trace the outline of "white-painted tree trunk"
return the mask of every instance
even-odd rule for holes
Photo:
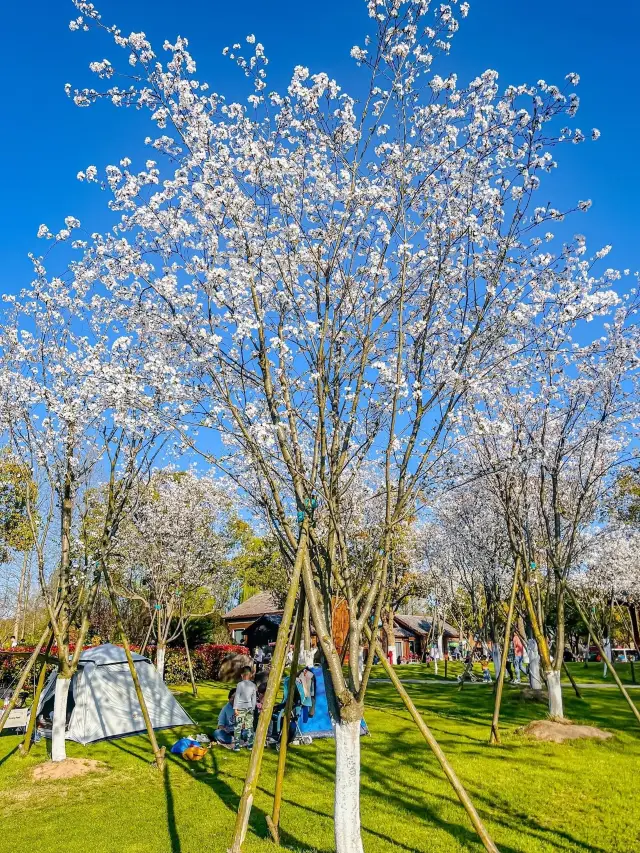
[[[164,678],[165,660],[165,652],[166,650],[164,645],[158,645],[156,652],[156,668],[161,677]]]
[[[493,661],[495,678],[497,679],[499,675],[501,664],[501,645],[497,641],[492,644],[492,659]]]
[[[540,658],[537,643],[534,638],[530,638],[527,642],[527,651],[529,659],[528,669],[529,681],[530,687],[534,690],[543,690],[543,684],[540,671]]]
[[[336,853],[364,853],[361,836],[360,815],[360,721],[349,722],[338,721],[335,728],[336,762],[334,813]]]
[[[611,660],[612,656],[612,653],[610,640],[607,639],[604,645],[604,649],[607,659]],[[603,672],[603,678],[606,678],[608,673],[608,667],[605,659],[604,663]]]
[[[59,675],[56,679],[53,717],[52,728],[52,751],[51,753],[52,761],[62,761],[66,759],[66,743],[65,739],[66,731],[66,714],[68,695],[71,683],[71,679],[63,678]]]
[[[561,684],[560,678],[561,674],[559,671],[553,670],[545,673],[548,691],[548,696],[549,716],[557,718],[563,718],[563,702]]]

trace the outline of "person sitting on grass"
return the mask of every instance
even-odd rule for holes
[[[250,666],[245,666],[242,671],[242,680],[238,683],[233,703],[235,714],[235,720],[233,746],[234,751],[240,751],[242,734],[246,732],[247,747],[251,748],[253,744],[254,731],[253,724],[253,716],[256,705],[257,693],[256,686],[252,679],[252,670]]]
[[[227,746],[232,745],[235,724],[233,703],[236,692],[236,688],[232,688],[228,694],[228,701],[221,710],[218,717],[217,727],[213,736],[214,741],[220,744]]]
[[[492,680],[489,668],[489,661],[487,657],[483,657],[481,663],[482,670],[483,676],[483,681],[487,682],[491,682]]]

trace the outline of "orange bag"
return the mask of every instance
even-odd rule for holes
[[[200,761],[207,754],[207,749],[202,747],[191,746],[182,753],[182,757],[188,760],[193,761]]]

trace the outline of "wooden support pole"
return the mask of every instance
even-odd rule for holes
[[[35,688],[33,701],[29,720],[23,741],[19,747],[20,754],[25,757],[29,754],[32,742],[33,735],[37,719],[37,711],[40,699],[45,682],[46,676],[47,659],[53,643],[53,633],[51,632],[47,645]]]
[[[1,733],[10,713],[14,708],[20,693],[30,674],[35,664],[43,646],[53,634],[51,627],[48,624],[23,669],[8,705],[4,708],[0,717],[0,731]]]
[[[124,626],[120,613],[111,577],[106,562],[102,561],[102,568],[115,618],[117,627],[121,637],[130,672],[134,685],[135,690],[140,706],[158,770],[162,771],[164,766],[165,747],[160,748],[157,741],[141,686],[132,656],[129,643],[125,633]]]
[[[298,606],[292,661],[290,670],[288,691],[281,737],[272,813],[271,818],[267,815],[266,819],[269,831],[275,844],[279,846],[279,824],[282,796],[282,790],[288,746],[288,735],[296,689],[296,678],[305,617],[305,597],[304,588],[301,584]]]
[[[290,629],[299,588],[302,568],[308,544],[308,518],[304,518],[300,530],[298,545],[289,588],[278,633],[261,713],[259,718],[242,794],[238,809],[232,842],[229,853],[241,853],[245,839],[251,810],[259,777],[266,742],[267,734],[285,662]]]
[[[469,796],[429,728],[424,721],[392,667],[384,657],[380,643],[376,641],[384,668],[402,699],[407,709],[427,743],[435,755],[443,770],[470,818],[472,823],[486,850],[492,853],[500,852],[488,833]]]
[[[595,631],[592,631],[594,641],[598,649],[603,660],[607,663],[618,686],[622,694],[627,702],[638,722],[640,725],[640,712],[623,685],[612,663],[609,659],[599,638]],[[571,588],[567,586],[567,589],[577,611],[588,630],[592,630],[590,625],[577,597]]]
[[[147,645],[149,641],[150,636],[154,623],[154,616],[152,616],[144,641],[140,650],[140,654],[144,656],[145,650]]]
[[[193,697],[197,697],[198,693],[193,671],[192,663],[188,646],[185,623],[185,619],[181,619],[182,632],[185,649],[192,688]]]
[[[581,699],[582,695],[575,680],[568,667],[566,662],[563,659],[563,667],[566,674],[576,694],[577,698]]]
[[[500,744],[499,728],[498,728],[504,681],[513,620],[515,607],[515,603],[519,582],[520,563],[518,557],[515,562],[514,573],[510,599],[505,628],[505,638],[504,642],[500,668],[497,681],[489,744]]]

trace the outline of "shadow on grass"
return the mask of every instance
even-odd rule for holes
[[[363,749],[361,789],[364,798],[384,805],[385,812],[406,813],[412,821],[444,832],[465,850],[481,851],[482,847],[456,797],[446,786],[438,763],[425,744],[416,747],[415,728],[401,700],[387,686],[375,685],[368,691],[373,701],[366,706],[381,716],[379,734]],[[493,697],[488,691],[458,691],[409,685],[410,695],[446,751],[455,751],[455,763],[463,772],[480,758],[499,770],[495,762],[514,757],[530,744],[508,736],[500,747],[487,746]],[[499,843],[502,853],[518,853],[547,846],[560,851],[588,851],[606,853],[606,848],[587,844],[564,827],[550,824],[543,815],[524,810],[525,799],[518,803],[496,794],[488,780],[474,783],[464,782],[484,821],[498,834],[517,831],[523,837],[517,848]],[[214,746],[206,760],[206,766],[193,765],[178,757],[168,755],[164,778],[167,826],[171,853],[182,853],[170,776],[174,766],[208,788],[234,816],[240,799],[236,774],[242,781],[244,762],[221,765]],[[593,691],[581,700],[564,695],[568,717],[609,727],[625,733],[634,727],[627,707]],[[311,774],[317,778],[317,787],[326,790],[333,786],[335,771],[334,752],[318,744],[314,749],[295,748],[289,754],[287,775]],[[505,734],[547,714],[545,706],[521,701],[517,689],[506,691],[500,724]],[[419,845],[407,845],[381,831],[379,816],[375,810],[363,808],[363,834],[407,853],[424,853],[431,848],[427,833]],[[194,698],[182,692],[178,694],[199,726],[210,730],[215,723],[211,708],[227,689],[214,685],[221,695]],[[332,811],[308,804],[305,790],[299,798],[292,782],[285,781],[285,804],[306,814],[330,821]],[[254,805],[248,830],[270,848],[265,812]],[[330,853],[282,829],[282,845],[302,853]],[[152,763],[152,756],[141,743],[127,746],[113,745],[146,763]],[[542,753],[550,773],[562,772],[564,756]],[[167,745],[176,739],[176,731],[157,733],[162,744]],[[272,791],[263,786],[258,790],[270,798]],[[451,806],[459,810],[446,819]],[[294,825],[304,826],[303,818]],[[400,755],[402,770],[397,769]]]
[[[13,755],[17,753],[20,745],[16,745],[5,755],[1,758],[0,759],[0,766],[5,762]]]

